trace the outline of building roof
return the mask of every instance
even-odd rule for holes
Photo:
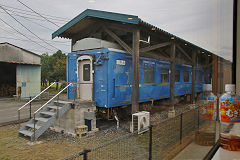
[[[5,43],[0,43],[0,62],[14,63],[21,64],[41,65],[41,56],[37,54],[22,48],[14,45],[7,42],[3,42]]]
[[[87,21],[83,21],[91,18],[96,18],[104,20],[108,20],[118,22],[120,22],[124,24],[132,24],[137,26],[140,27],[142,26],[147,27],[151,30],[153,29],[166,35],[170,37],[175,37],[173,38],[182,42],[182,43],[186,43],[201,50],[202,51],[212,54],[211,52],[194,44],[179,37],[175,35],[161,29],[149,23],[144,21],[137,16],[133,15],[116,13],[112,12],[110,12],[102,11],[98,10],[87,9],[81,13],[66,24],[60,28],[52,34],[52,38],[58,37],[67,38],[71,39],[77,27],[81,26],[86,25]]]

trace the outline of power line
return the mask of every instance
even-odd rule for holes
[[[17,0],[17,1],[32,11],[37,14],[41,17],[44,18],[44,19],[58,27],[60,27],[60,26],[53,22],[48,19],[37,12],[33,10],[33,9],[29,7],[25,4],[19,0]]]
[[[33,12],[26,10],[18,8],[13,7],[6,5],[0,4],[0,5],[5,7],[6,8],[10,8],[15,10],[24,11],[22,12],[21,13],[25,14],[27,13],[22,13],[24,12],[33,13]],[[71,19],[69,18],[64,17],[54,16],[50,15],[41,13],[42,15],[54,18],[61,20],[67,21]],[[33,15],[34,16],[33,14],[29,14],[29,15]]]
[[[51,50],[51,49],[49,49],[46,47],[36,42],[31,40],[30,38],[26,36],[22,33],[13,27],[1,18],[0,19],[0,20],[10,27],[23,36],[28,39],[32,42],[46,49]],[[0,7],[1,7],[1,6],[0,5]],[[54,50],[52,50],[52,51],[53,51]]]
[[[32,41],[39,43],[39,42],[32,40],[27,40],[23,39],[15,38],[10,37],[0,36],[0,38],[10,39],[14,40],[23,41],[30,42],[34,42]],[[61,45],[69,46],[70,45],[64,44],[58,44]]]
[[[69,43],[69,41],[63,41],[49,40],[45,39],[43,40],[48,41],[54,43],[62,43],[63,44],[64,43]],[[0,26],[1,29],[7,32],[12,35],[16,35],[16,33],[12,31],[13,32],[11,32]],[[25,34],[25,35],[34,39],[35,39],[37,38],[30,35]],[[68,45],[66,44],[65,44],[63,45]],[[18,33],[18,32],[17,31],[17,33]],[[61,45],[61,44],[60,44],[60,45]]]
[[[14,17],[7,11],[6,11],[4,7],[0,6],[4,11],[16,21],[23,27],[27,30],[32,34],[42,41],[49,45],[50,46],[58,50],[59,50],[59,49],[49,43],[42,39],[38,36],[25,26],[19,21]]]

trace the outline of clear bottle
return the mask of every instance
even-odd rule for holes
[[[215,96],[212,92],[212,85],[210,84],[204,84],[203,87],[203,91],[198,97],[197,101],[197,105],[199,108],[199,121],[201,125],[200,126],[198,131],[196,132],[195,137],[196,143],[200,144],[201,145],[211,145],[215,144],[216,130],[217,105],[217,96]]]
[[[219,102],[219,110],[220,130],[220,146],[225,149],[232,151],[240,151],[240,97],[236,95],[235,90],[235,85],[231,84],[226,84],[225,87],[225,93],[220,97]]]

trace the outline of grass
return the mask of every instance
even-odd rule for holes
[[[14,125],[16,126],[10,126],[0,127],[0,159],[3,160],[16,160],[14,159],[23,160],[29,159],[36,160],[48,159],[50,160],[61,159],[66,156],[73,153],[81,151],[83,148],[83,146],[86,147],[85,145],[82,145],[77,143],[73,143],[71,144],[66,142],[65,144],[64,142],[58,143],[50,141],[43,141],[40,143],[36,143],[33,145],[27,140],[23,138],[19,138],[17,135],[18,126]]]

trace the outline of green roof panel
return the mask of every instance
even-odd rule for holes
[[[88,9],[87,9],[63,26],[56,31],[52,34],[52,38],[54,38],[61,35],[62,33],[77,23],[83,19],[87,17],[91,17],[104,19],[116,21],[123,22],[123,23],[138,24],[138,16],[131,15],[125,14],[116,13],[103,11]]]

